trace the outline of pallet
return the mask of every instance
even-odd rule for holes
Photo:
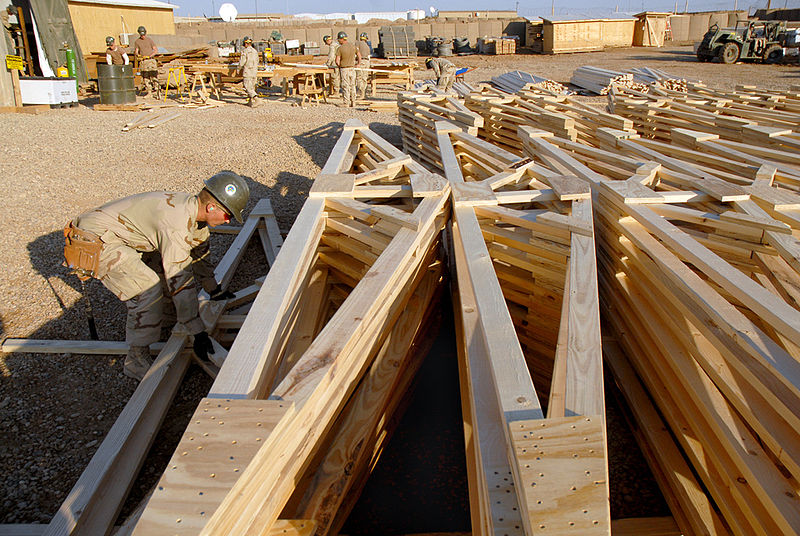
[[[96,104],[93,106],[93,110],[98,111],[141,111],[143,105],[141,102],[136,104]]]

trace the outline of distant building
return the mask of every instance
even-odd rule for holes
[[[102,52],[106,50],[105,38],[112,35],[120,44],[124,44],[123,34],[128,37],[131,45],[138,36],[136,31],[139,26],[146,26],[149,35],[175,34],[173,11],[179,6],[156,0],[68,0],[68,7],[75,31],[83,53]]]

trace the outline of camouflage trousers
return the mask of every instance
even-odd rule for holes
[[[161,335],[161,327],[164,316],[164,297],[166,284],[160,264],[160,256],[156,254],[143,254],[123,244],[105,243],[100,258],[99,281],[127,305],[126,332],[126,342],[132,346],[147,346],[160,340]],[[171,316],[174,322],[174,309],[170,300]]]
[[[249,99],[252,99],[256,97],[256,85],[257,77],[253,76],[254,77],[244,77],[243,81],[243,85]]]
[[[456,69],[454,65],[453,67],[445,68],[442,72],[440,76],[437,81],[437,88],[445,91],[449,91],[452,87],[455,81],[455,77]]]
[[[366,90],[369,76],[369,72],[365,69],[370,69],[370,60],[362,60],[360,64],[359,63],[359,68],[364,70],[357,71],[356,80],[356,85],[358,93],[359,98],[366,98]]]
[[[342,94],[343,92],[344,105],[349,106],[355,106],[356,96],[356,73],[355,68],[340,68],[341,76]]]
[[[331,87],[330,91],[330,95],[337,98],[340,96],[341,88],[340,70],[338,67],[334,67],[330,75]]]
[[[156,59],[150,58],[148,59],[144,59],[140,61],[139,66],[142,76],[142,80],[145,90],[150,91],[158,92],[159,89],[158,84],[158,63]]]

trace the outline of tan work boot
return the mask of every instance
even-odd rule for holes
[[[146,373],[149,369],[153,361],[150,355],[149,346],[131,346],[128,351],[125,359],[123,373],[127,376],[141,381]]]

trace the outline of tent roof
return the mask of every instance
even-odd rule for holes
[[[80,3],[99,4],[115,6],[122,6],[139,7],[165,9],[170,9],[174,10],[180,6],[157,0],[68,0],[69,4],[76,3]]]

